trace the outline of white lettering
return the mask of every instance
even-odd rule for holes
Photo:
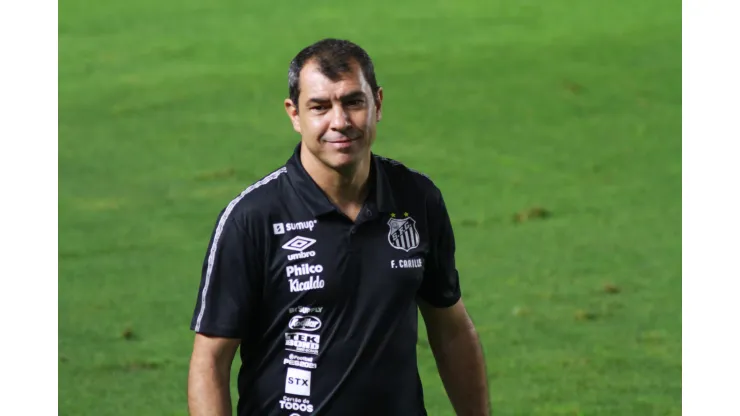
[[[290,292],[301,292],[318,289],[324,288],[325,282],[318,276],[311,276],[308,281],[302,282],[296,279],[289,279],[290,288]]]
[[[305,230],[312,231],[318,221],[316,220],[307,221],[292,223],[274,223],[273,226],[274,234],[278,235],[283,234],[287,231],[301,230]]]
[[[310,265],[305,263],[298,265],[290,265],[286,267],[286,271],[287,277],[296,276],[302,276],[304,275],[321,273],[323,270],[323,265]]]
[[[315,251],[310,251],[306,252],[302,252],[294,254],[291,254],[287,256],[288,260],[304,259],[306,258],[313,257],[317,254],[316,253]]]
[[[320,335],[296,332],[294,333],[285,333],[285,349],[288,351],[318,355],[320,344]]]
[[[297,410],[311,413],[314,409],[313,404],[297,403],[289,401],[285,398],[279,402],[282,409],[291,410]]]
[[[283,364],[288,365],[295,367],[299,367],[309,369],[315,369],[317,368],[317,364],[309,362],[300,361],[296,360],[284,359]]]
[[[289,325],[288,325],[290,329],[299,330],[315,331],[322,327],[322,322],[318,317],[310,316],[297,315],[290,319]]]
[[[401,268],[422,268],[423,266],[423,260],[420,258],[416,258],[414,259],[403,259],[398,261],[398,267]]]
[[[289,308],[289,313],[295,313],[297,312],[302,314],[317,313],[321,313],[323,309],[323,307],[312,307],[302,306],[299,306],[295,307]]]

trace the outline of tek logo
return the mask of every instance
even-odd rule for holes
[[[285,384],[285,393],[303,396],[310,396],[311,376],[311,372],[306,370],[289,367],[288,366]]]
[[[307,354],[318,355],[320,346],[320,335],[298,332],[292,332],[290,333],[285,333],[285,350],[288,351]]]

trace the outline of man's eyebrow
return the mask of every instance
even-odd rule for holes
[[[359,98],[364,98],[365,96],[364,92],[362,91],[353,91],[341,97],[340,100],[344,102],[347,101]]]
[[[307,100],[307,104],[310,103],[325,103],[331,100],[327,99],[329,98],[321,97],[312,97]]]
[[[365,97],[364,91],[354,91],[340,97],[341,102],[345,102],[354,99],[361,98]],[[326,97],[312,97],[308,99],[306,103],[325,103],[330,101],[330,99]]]

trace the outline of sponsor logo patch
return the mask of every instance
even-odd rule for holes
[[[288,309],[288,310],[290,314],[297,313],[306,314],[317,313],[321,313],[323,309],[323,307],[319,306],[317,307],[301,306],[295,306],[297,307],[292,307]]]
[[[311,371],[289,367],[288,366],[285,384],[285,393],[303,396],[310,396],[311,380]]]
[[[314,357],[308,357],[295,354],[291,353],[288,357],[284,359],[283,364],[294,367],[299,367],[309,369],[313,369],[317,368],[317,365],[314,361]]]
[[[302,276],[312,274],[317,274],[323,272],[323,265],[310,265],[306,263],[298,265],[290,265],[286,267],[286,277],[297,276]]]
[[[299,222],[293,223],[273,223],[273,230],[275,235],[280,235],[285,233],[291,231],[303,230],[312,231],[317,224],[318,220],[310,220],[308,221]]]
[[[285,334],[285,350],[300,353],[318,355],[320,346],[320,335],[300,332],[289,332]]]
[[[322,322],[318,317],[310,316],[296,315],[290,319],[289,325],[288,325],[290,329],[295,330],[315,331],[321,328]]]
[[[283,245],[282,248],[287,250],[296,251],[297,253],[292,254],[288,255],[288,260],[302,259],[312,257],[316,255],[315,251],[303,251],[317,242],[315,241],[317,240],[301,236],[296,236]]]
[[[302,292],[324,288],[325,282],[318,276],[311,276],[308,281],[301,281],[297,279],[289,279],[290,292],[294,293],[297,292]]]
[[[279,401],[280,407],[281,409],[305,412],[309,413],[313,412],[314,408],[309,399],[296,398],[287,396],[283,396],[282,400]],[[289,416],[303,416],[297,413],[293,413]]]

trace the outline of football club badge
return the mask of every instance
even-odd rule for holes
[[[388,222],[389,227],[388,240],[391,246],[397,249],[406,251],[407,252],[419,246],[420,237],[415,225],[415,220],[407,215],[409,213],[405,213],[403,219],[395,218],[395,214],[392,214]]]

